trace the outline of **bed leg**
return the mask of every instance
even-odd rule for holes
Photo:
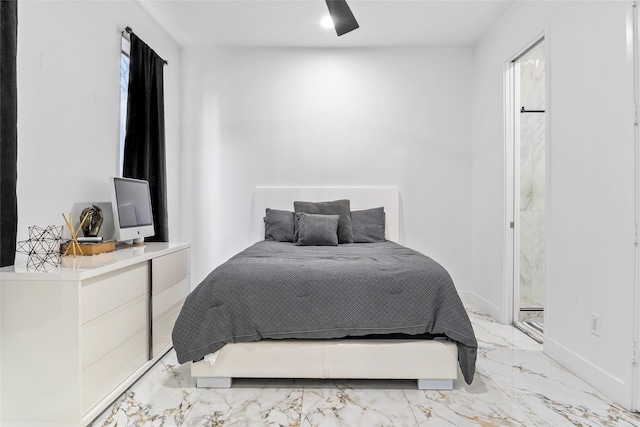
[[[453,379],[418,379],[418,389],[423,390],[453,390]]]
[[[232,378],[228,377],[196,377],[196,388],[231,388]]]

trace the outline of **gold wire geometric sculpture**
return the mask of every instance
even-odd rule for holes
[[[45,229],[37,226],[28,227],[29,233],[29,239],[24,241],[19,241],[17,252],[24,254],[28,256],[27,267],[45,271],[49,269],[59,266],[61,262],[60,255],[60,246],[62,241],[61,237],[63,226],[47,226]]]
[[[84,255],[80,245],[77,240],[77,234],[79,233],[88,217],[89,217],[89,213],[85,215],[77,229],[74,232],[72,215],[70,212],[68,221],[64,213],[62,215],[69,230],[71,235],[71,240],[62,256],[66,256],[70,249],[73,248],[73,255],[75,259],[77,253],[76,249],[79,251],[80,255]]]

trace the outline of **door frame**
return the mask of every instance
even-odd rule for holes
[[[635,106],[634,129],[634,217],[635,224],[634,285],[634,314],[633,337],[633,346],[632,405],[632,409],[636,411],[640,411],[640,370],[639,351],[638,344],[640,340],[640,251],[638,241],[638,229],[640,221],[640,143],[639,114],[638,110],[640,102],[640,54],[639,50],[640,42],[640,34],[638,12],[638,1],[633,1],[632,5],[631,20],[631,45],[633,68],[633,98]]]
[[[517,321],[519,313],[519,305],[520,291],[519,287],[520,265],[519,249],[520,245],[520,222],[519,218],[520,194],[519,187],[520,165],[519,157],[520,149],[520,112],[518,107],[520,94],[519,87],[520,81],[516,61],[541,42],[545,43],[545,119],[545,165],[548,166],[548,141],[549,137],[548,112],[549,81],[548,77],[549,63],[547,55],[548,47],[546,31],[542,31],[534,37],[504,63],[504,131],[505,139],[504,154],[505,173],[504,177],[505,187],[505,233],[504,246],[505,250],[504,273],[503,315],[506,323],[511,324]],[[545,199],[545,236],[548,237],[548,203]],[[547,265],[549,240],[545,237],[545,268]],[[549,188],[548,167],[545,167],[545,189]],[[544,197],[548,199],[548,190]]]

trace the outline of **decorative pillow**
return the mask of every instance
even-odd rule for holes
[[[315,214],[297,213],[296,215],[298,226],[298,238],[295,245],[304,246],[338,246],[338,227],[340,215],[325,215]]]
[[[353,243],[353,238],[350,209],[350,201],[346,199],[323,202],[314,202],[294,201],[294,209],[295,213],[321,214],[324,215],[340,215],[338,227],[338,239],[339,243]],[[298,224],[296,220],[294,227],[294,243],[298,238]]]
[[[290,211],[278,210],[267,208],[265,218],[264,216],[265,228],[265,240],[283,242],[293,242],[294,228],[294,213]]]
[[[385,214],[383,206],[364,210],[352,211],[351,215],[353,235],[353,243],[369,243],[382,242],[386,241],[385,236]]]

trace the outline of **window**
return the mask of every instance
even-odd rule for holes
[[[124,38],[123,35],[122,39],[120,61],[121,68],[120,89],[120,127],[119,144],[118,167],[118,176],[122,176],[124,155],[124,147],[126,132],[127,112],[129,77],[130,51],[130,41]]]

